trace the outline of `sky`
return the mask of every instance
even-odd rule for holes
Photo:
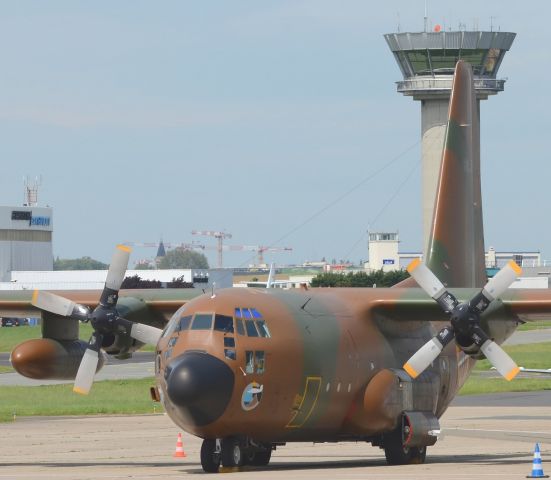
[[[423,27],[424,1],[296,0],[96,1],[3,1],[0,19],[0,154],[2,167],[0,205],[22,204],[24,176],[42,176],[38,204],[54,207],[54,255],[67,259],[86,255],[108,262],[115,245],[125,241],[189,243],[194,240],[213,247],[215,239],[192,237],[191,230],[225,230],[233,235],[228,244],[291,246],[293,251],[265,257],[279,263],[300,263],[306,260],[367,259],[367,231],[399,231],[402,251],[422,250],[420,171],[420,104],[395,92],[401,74],[382,34],[397,31],[420,31]],[[545,260],[551,260],[551,223],[548,218],[550,165],[548,145],[551,100],[546,78],[551,68],[549,21],[551,1],[427,1],[429,24],[456,31],[460,22],[471,28],[517,32],[517,37],[502,64],[497,78],[506,78],[505,91],[481,104],[481,156],[486,246],[502,250],[540,250]],[[245,265],[252,259],[250,252],[227,252],[225,266]],[[131,261],[154,256],[154,249],[134,250]],[[216,264],[215,250],[206,251],[212,266]]]

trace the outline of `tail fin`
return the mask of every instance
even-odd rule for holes
[[[486,281],[480,177],[479,125],[478,106],[474,89],[472,67],[467,63],[460,61],[456,65],[449,108],[449,116],[435,202],[433,221],[425,263],[447,287],[482,287]]]
[[[273,285],[275,277],[275,264],[273,263],[271,263],[269,271],[269,273],[267,281],[266,288],[273,288]]]

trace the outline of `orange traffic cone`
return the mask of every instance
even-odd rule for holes
[[[176,445],[176,449],[173,455],[173,457],[177,458],[181,458],[186,457],[186,455],[183,448],[182,435],[181,433],[178,433],[178,436]]]

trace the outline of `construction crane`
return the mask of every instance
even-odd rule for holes
[[[187,250],[198,250],[202,251],[209,250],[215,250],[219,253],[218,260],[220,266],[222,261],[221,252],[228,251],[248,251],[257,252],[258,256],[257,264],[261,265],[265,264],[264,253],[275,253],[287,251],[292,251],[292,247],[280,247],[253,245],[228,245],[220,244],[222,238],[231,238],[231,234],[224,233],[225,237],[217,237],[214,235],[207,235],[209,236],[213,236],[218,239],[218,245],[205,245],[194,242],[190,243],[150,242],[124,242],[124,245],[133,247],[158,248],[161,244],[167,248],[171,248]],[[224,232],[214,232],[213,233],[221,234]],[[195,233],[200,234],[205,232]]]
[[[162,244],[165,248],[177,248],[185,250],[203,250],[206,248],[205,245],[193,242],[194,243],[176,243],[164,242],[124,242],[123,245],[134,247],[157,248]]]
[[[287,251],[292,251],[292,247],[273,247],[269,246],[249,245],[227,245],[229,246],[224,246],[223,250],[238,251],[252,251],[257,252],[258,256],[258,265],[262,265],[265,264],[264,255],[266,253],[273,253]]]
[[[230,233],[218,231],[201,231],[193,230],[191,235],[204,236],[208,236],[213,237],[217,239],[218,264],[218,268],[223,268],[223,253],[222,253],[224,249],[223,240],[227,238],[232,238],[232,235]]]

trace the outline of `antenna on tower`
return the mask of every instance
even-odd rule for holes
[[[32,207],[37,206],[38,202],[38,188],[42,183],[42,177],[40,176],[35,177],[34,180],[30,180],[29,175],[24,178],[24,206]]]
[[[424,7],[424,30],[425,34],[427,32],[428,24],[428,11],[427,0],[425,0]]]
[[[400,13],[398,12],[396,13],[397,17],[397,32],[400,32],[401,31],[400,18]]]

